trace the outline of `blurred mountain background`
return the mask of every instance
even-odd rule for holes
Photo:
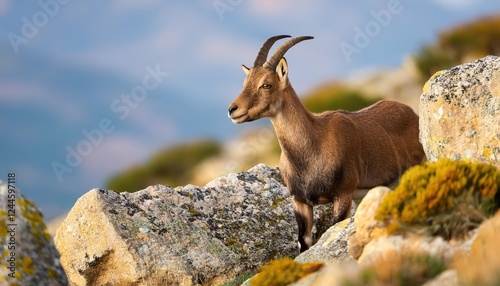
[[[299,44],[287,53],[291,83],[309,109],[316,112],[328,109],[359,109],[383,98],[405,101],[416,110],[423,84],[435,71],[490,54],[499,54],[499,32],[500,2],[483,0],[432,0],[420,1],[374,0],[357,2],[278,0],[233,1],[217,0],[191,2],[151,0],[138,1],[130,0],[101,2],[61,0],[18,1],[0,0],[0,180],[6,181],[8,172],[16,172],[16,184],[27,197],[35,201],[49,220],[69,210],[81,195],[93,188],[109,188],[119,191],[136,191],[152,184],[184,185],[188,183],[202,185],[216,177],[230,172],[245,170],[260,162],[277,166],[280,150],[268,119],[235,126],[227,117],[227,108],[240,91],[244,76],[239,66],[251,64],[264,40],[276,34],[311,35],[316,39]]]

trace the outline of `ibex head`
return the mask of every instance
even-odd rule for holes
[[[228,114],[232,121],[237,124],[252,121],[261,118],[274,116],[281,107],[283,99],[282,92],[289,86],[287,61],[283,57],[287,50],[296,44],[304,40],[314,39],[313,37],[305,36],[293,38],[284,43],[273,53],[271,57],[267,60],[268,53],[272,45],[278,40],[289,37],[288,35],[282,35],[269,38],[262,46],[254,63],[253,68],[249,68],[244,65],[241,66],[247,76],[243,84],[243,90],[233,103],[228,108]]]

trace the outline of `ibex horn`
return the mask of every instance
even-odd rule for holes
[[[264,43],[259,52],[253,66],[254,68],[262,66],[266,61],[267,59],[268,53],[273,44],[277,41],[284,38],[290,37],[292,36],[286,35],[279,35],[270,38]]]
[[[276,50],[272,55],[268,61],[263,64],[263,67],[269,69],[274,70],[276,67],[279,61],[290,48],[296,44],[302,41],[307,40],[315,38],[311,36],[302,36],[300,37],[293,38],[284,43],[276,49]]]

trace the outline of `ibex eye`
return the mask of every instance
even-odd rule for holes
[[[263,84],[261,87],[265,89],[270,89],[271,87],[271,85],[267,84]]]

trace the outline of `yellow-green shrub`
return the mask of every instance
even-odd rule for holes
[[[402,177],[400,183],[395,190],[386,195],[377,211],[376,219],[389,222],[389,229],[394,230],[407,227],[426,226],[419,230],[435,235],[440,235],[446,238],[459,236],[476,226],[487,217],[491,216],[498,206],[498,197],[500,186],[500,172],[494,166],[478,163],[452,161],[447,159],[431,162],[410,168]],[[495,196],[497,196],[497,200],[495,204]]]
[[[277,286],[286,285],[295,282],[311,273],[318,271],[324,264],[320,262],[314,262],[302,264],[290,258],[283,258],[271,261],[268,265],[261,267],[260,272],[250,280],[251,286]]]

